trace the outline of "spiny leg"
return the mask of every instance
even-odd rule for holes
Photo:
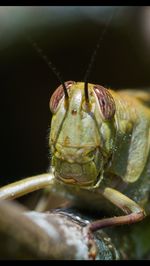
[[[116,206],[122,210],[126,215],[115,217],[108,218],[94,221],[87,225],[84,229],[84,233],[87,239],[89,246],[89,256],[95,258],[97,252],[95,242],[93,236],[93,232],[94,232],[100,229],[107,227],[125,224],[130,224],[135,223],[142,220],[145,216],[146,215],[143,209],[135,202],[129,198],[118,191],[114,189],[107,187],[104,189],[99,189],[99,191],[106,199],[110,201]]]
[[[129,198],[118,191],[114,189],[107,187],[105,189],[101,189],[100,192],[105,198],[111,202],[116,206],[122,210],[126,215],[115,217],[108,218],[99,220],[93,222],[88,225],[89,229],[93,232],[105,227],[107,227],[115,225],[130,224],[135,223],[142,220],[146,215],[144,210],[135,202]]]
[[[53,185],[55,178],[54,180],[54,175],[51,173],[46,173],[38,175],[29,177],[13,183],[7,185],[0,188],[0,200],[3,199],[14,199],[29,193],[37,190],[40,189],[44,188],[44,187]]]

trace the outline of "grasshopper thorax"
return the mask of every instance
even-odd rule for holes
[[[51,97],[50,104],[50,108],[53,114],[51,125],[50,139],[50,143],[52,155],[52,166],[54,170],[55,177],[68,184],[76,184],[85,187],[92,187],[99,183],[99,180],[102,176],[103,170],[111,155],[112,145],[111,127],[115,112],[115,103],[109,91],[103,87],[98,85],[88,84],[88,103],[85,96],[84,82],[76,82],[70,81],[65,83],[66,89],[67,87],[68,98],[65,97],[62,85],[58,87]]]

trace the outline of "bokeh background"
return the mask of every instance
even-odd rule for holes
[[[65,81],[69,80],[82,81],[92,53],[96,46],[97,41],[102,33],[105,26],[113,12],[113,17],[108,27],[107,32],[100,44],[100,48],[97,54],[95,63],[89,77],[89,82],[99,84],[116,89],[125,88],[146,88],[150,87],[150,7],[92,7],[80,6],[56,7],[52,6],[46,7],[8,7],[2,6],[0,10],[0,110],[0,183],[1,186],[22,178],[44,172],[48,169],[50,160],[49,155],[48,138],[51,116],[49,109],[49,99],[55,89],[60,83],[37,52],[28,41],[26,37],[30,36],[42,48],[47,56],[61,73]]]

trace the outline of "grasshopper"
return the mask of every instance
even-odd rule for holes
[[[148,202],[150,177],[149,173],[150,133],[150,110],[146,103],[150,99],[150,95],[141,91],[124,90],[116,92],[105,88],[99,85],[87,84],[83,82],[77,82],[69,81],[58,87],[50,99],[50,109],[53,114],[49,142],[51,148],[52,162],[50,173],[45,174],[24,179],[5,186],[0,189],[0,199],[12,199],[25,194],[47,186],[52,189],[54,186],[63,188],[66,187],[68,191],[75,194],[75,198],[80,193],[81,200],[84,196],[90,205],[91,200],[91,196],[97,195],[100,200],[95,202],[97,206],[104,204],[102,198],[110,202],[122,210],[126,215],[103,219],[91,223],[90,227],[92,231],[108,226],[134,223],[142,220],[145,216],[144,208]],[[134,199],[131,199],[127,196],[132,194]],[[144,179],[145,185],[143,184]]]
[[[111,89],[107,89],[102,86],[89,83],[87,81],[83,82],[68,81],[62,83],[55,91],[51,97],[50,102],[50,109],[53,115],[51,123],[51,128],[49,138],[49,144],[51,151],[52,161],[49,173],[34,176],[18,181],[0,188],[0,199],[13,199],[33,191],[46,187],[51,191],[65,191],[66,195],[73,195],[73,200],[79,205],[106,211],[113,216],[91,222],[87,225],[87,229],[93,232],[102,228],[115,225],[128,224],[135,223],[142,220],[149,212],[148,204],[149,200],[150,178],[150,93],[138,90],[129,90],[115,91]],[[120,214],[119,209],[124,213]],[[117,212],[118,216],[114,216]]]

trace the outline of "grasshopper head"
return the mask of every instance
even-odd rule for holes
[[[65,83],[68,95],[67,100],[64,94],[63,85],[59,86],[53,94],[50,100],[50,109],[53,114],[51,125],[50,142],[52,157],[52,166],[54,170],[55,177],[68,184],[75,184],[82,187],[95,187],[100,181],[104,169],[107,164],[111,154],[114,137],[114,124],[115,104],[110,92],[103,87],[98,85],[88,84],[88,102],[85,96],[85,87],[83,82],[77,82],[69,81]]]

